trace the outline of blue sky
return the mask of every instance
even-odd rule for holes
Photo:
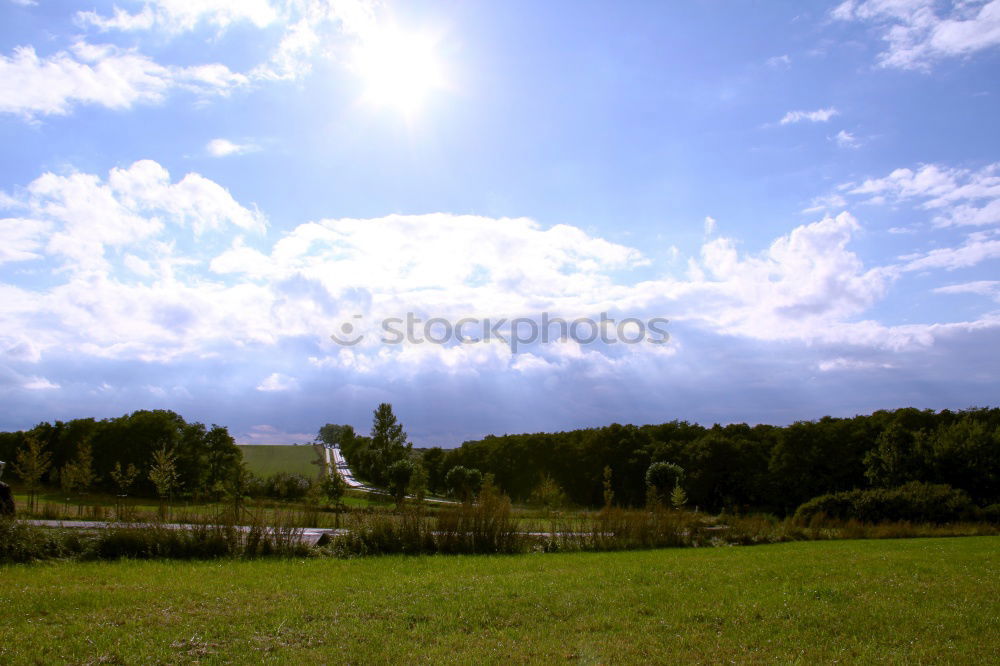
[[[899,407],[957,408],[997,404],[1000,342],[1000,0],[929,1],[605,3],[367,2],[359,0],[160,0],[86,4],[1,0],[0,16],[0,429],[25,428],[42,420],[113,416],[141,408],[172,408],[190,419],[227,425],[241,443],[305,442],[325,422],[350,423],[366,432],[375,404],[391,401],[415,443],[450,445],[486,434],[667,421],[779,423]],[[384,344],[378,323],[410,312],[426,319],[541,317],[670,319],[668,344],[581,343],[571,338],[526,344]],[[338,345],[331,337],[346,321],[364,336],[356,346]]]

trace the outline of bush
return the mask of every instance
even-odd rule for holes
[[[84,535],[71,533],[58,530],[36,527],[24,521],[0,518],[0,563],[23,563],[39,560],[71,556],[85,551],[88,545]]]
[[[284,472],[278,472],[264,479],[256,481],[250,494],[254,496],[258,493],[269,498],[287,500],[300,500],[306,497],[313,484],[312,480],[299,474],[292,474]]]
[[[966,492],[945,485],[911,482],[896,488],[847,491],[819,496],[802,504],[795,512],[795,521],[801,524],[809,523],[821,514],[833,519],[844,520],[855,520],[871,523],[891,521],[905,521],[939,523],[978,519],[981,512],[972,502]]]

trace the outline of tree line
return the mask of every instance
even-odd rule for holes
[[[207,497],[221,494],[227,484],[238,483],[245,472],[242,465],[242,454],[226,427],[187,422],[175,412],[164,410],[141,410],[119,417],[100,420],[89,418],[40,423],[31,430],[0,433],[0,459],[11,462],[11,472],[29,485],[60,486],[69,492],[95,490],[120,494],[127,492],[149,496],[182,493],[196,497]]]
[[[788,516],[801,504],[820,495],[858,489],[893,488],[912,482],[944,484],[965,492],[981,507],[1000,501],[1000,408],[934,411],[906,408],[846,418],[825,417],[816,421],[801,421],[785,426],[735,424],[706,427],[684,421],[641,426],[615,424],[605,427],[563,432],[489,436],[449,450],[437,447],[412,451],[413,459],[426,470],[429,491],[448,492],[447,474],[457,466],[491,475],[495,483],[515,501],[528,501],[547,484],[554,484],[571,502],[585,506],[602,506],[610,490],[617,505],[638,507],[647,503],[651,486],[647,474],[654,463],[668,463],[680,469],[686,503],[710,510],[765,511]]]

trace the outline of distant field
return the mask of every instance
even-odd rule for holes
[[[317,458],[316,450],[311,446],[261,445],[244,445],[239,447],[249,470],[255,474],[262,476],[267,476],[280,472],[299,474],[308,477],[316,477],[320,472],[319,467],[313,463]]]
[[[608,553],[542,554],[515,556],[450,556],[251,561],[72,563],[0,567],[0,664],[255,662],[295,663],[595,663],[782,662],[995,663],[1000,643],[1000,537],[971,538],[804,542],[765,546]]]

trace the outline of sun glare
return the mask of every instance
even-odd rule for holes
[[[445,86],[445,79],[442,65],[436,52],[437,40],[426,34],[405,32],[394,28],[387,28],[369,36],[358,48],[354,56],[354,65],[364,84],[363,101],[376,106],[393,108],[409,117],[420,109],[431,94]]]

